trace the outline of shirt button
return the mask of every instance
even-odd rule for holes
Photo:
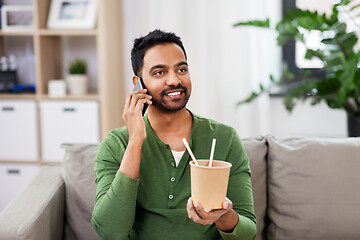
[[[174,162],[171,162],[171,165],[174,166]]]
[[[175,180],[174,176],[173,178],[172,176],[171,181],[174,182]]]
[[[169,198],[170,200],[173,199],[174,196],[173,195],[169,195]]]

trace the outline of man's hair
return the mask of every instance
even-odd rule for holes
[[[150,32],[145,36],[135,39],[134,42],[133,48],[131,52],[131,58],[132,66],[134,74],[140,77],[140,70],[143,65],[143,59],[145,54],[147,50],[155,46],[160,44],[173,43],[177,44],[183,51],[186,59],[187,59],[186,52],[183,45],[181,40],[178,36],[173,33],[169,32],[165,32],[158,29]]]

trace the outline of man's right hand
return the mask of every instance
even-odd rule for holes
[[[146,138],[146,132],[145,125],[142,114],[141,110],[144,103],[151,105],[152,104],[150,95],[146,94],[147,89],[143,89],[131,93],[127,96],[123,114],[122,116],[124,120],[128,130],[129,136],[129,142],[136,141],[143,142]]]
[[[141,110],[142,104],[146,103],[150,105],[152,104],[150,95],[146,94],[147,90],[143,88],[143,90],[136,91],[131,93],[127,96],[125,105],[124,109],[123,118],[127,127],[129,135],[129,140],[122,161],[120,165],[119,170],[129,177],[136,179],[139,177],[139,173],[141,156],[141,148],[143,143],[146,138],[146,129]]]

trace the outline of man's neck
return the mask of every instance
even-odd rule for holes
[[[192,116],[190,112],[185,108],[178,111],[171,112],[167,112],[161,111],[154,107],[149,107],[148,112],[148,118],[151,126],[156,135],[164,142],[170,145],[172,150],[182,150],[185,148],[181,142],[181,138],[186,138],[189,142],[193,123]]]

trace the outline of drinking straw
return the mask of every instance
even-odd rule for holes
[[[216,139],[213,139],[212,144],[210,156],[209,167],[212,167],[212,164],[214,153],[216,141]]]
[[[189,146],[188,143],[184,137],[182,140],[191,157],[194,162],[198,167],[199,165],[196,159]]]

